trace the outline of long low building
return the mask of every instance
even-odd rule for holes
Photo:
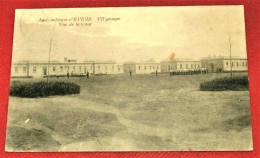
[[[158,72],[157,73],[161,72],[161,64],[157,62],[150,60],[151,61],[137,62],[128,62],[124,63],[124,73],[129,73],[131,71],[132,73],[141,74],[149,74],[154,73]]]
[[[21,62],[13,63],[11,73],[11,77],[44,77],[48,75],[51,76],[61,76],[72,75],[76,76],[81,75],[86,75],[88,72],[90,75],[107,74],[117,74],[126,73],[147,74],[156,73],[185,72],[195,72],[206,71],[207,73],[222,72],[226,72],[231,71],[247,71],[247,58],[235,57],[230,58],[228,57],[215,57],[202,58],[201,60],[181,59],[176,59],[172,61],[164,61],[159,63],[151,60],[144,62],[127,62],[123,64],[118,64],[114,61],[90,61],[78,62],[75,60],[69,60],[65,57],[63,62],[54,61],[48,62],[41,61],[35,62],[25,61]]]
[[[213,73],[214,72],[223,72],[238,71],[236,72],[247,71],[248,69],[247,64],[247,60],[246,58],[236,57],[231,57],[217,56],[219,57],[213,56],[215,57],[211,57],[203,58],[201,60],[202,66],[206,68],[209,72]]]
[[[169,61],[165,61],[161,62],[161,71],[164,72],[176,71],[179,70],[177,71],[192,69],[197,69],[202,68],[201,65],[201,61],[197,60],[183,59],[176,59],[178,60]]]
[[[31,62],[29,61],[25,61],[14,63],[13,63],[11,72],[11,76],[14,77],[44,77],[48,75],[51,76],[66,76],[67,74],[72,75],[85,75],[87,72],[92,75],[97,74],[114,74],[123,73],[123,67],[122,65],[118,65],[116,62],[112,61],[90,61],[78,62],[75,60],[67,60],[65,57],[64,62],[50,61],[52,62],[40,61],[35,61]]]

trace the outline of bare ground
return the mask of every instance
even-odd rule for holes
[[[9,101],[8,128],[6,149],[9,151],[109,151],[176,150],[248,150],[252,149],[250,110],[249,103],[249,91],[231,91],[215,92],[199,91],[199,83],[215,78],[227,76],[229,74],[210,74],[208,75],[185,76],[153,75],[135,75],[130,77],[125,75],[98,76],[88,79],[84,78],[58,79],[61,80],[75,82],[81,86],[81,92],[79,95],[67,96],[56,96],[45,98],[36,98],[32,99],[24,98],[10,97]],[[29,81],[37,81],[37,79],[26,80]],[[50,80],[58,80],[54,78]]]

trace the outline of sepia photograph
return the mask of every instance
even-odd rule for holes
[[[222,6],[133,7],[75,8],[43,9],[16,9],[15,16],[11,71],[7,129],[5,149],[8,152],[60,152],[81,151],[85,152],[106,151],[247,151],[253,151],[250,107],[248,68],[244,11],[243,5],[224,5]]]

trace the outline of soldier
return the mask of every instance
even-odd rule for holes
[[[86,77],[89,78],[89,72],[87,70]]]

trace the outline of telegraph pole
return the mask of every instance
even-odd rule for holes
[[[233,74],[232,69],[232,65],[233,67],[232,62],[232,58],[231,60],[232,56],[231,57],[232,50],[230,37],[230,33],[229,35],[229,44],[230,58],[230,62],[231,72],[230,76],[231,74],[231,79],[233,75],[232,72]]]
[[[49,81],[49,70],[50,60],[50,56],[52,45],[52,37],[51,37],[49,50],[49,54],[48,65],[47,72],[48,70],[47,75],[47,84]]]

